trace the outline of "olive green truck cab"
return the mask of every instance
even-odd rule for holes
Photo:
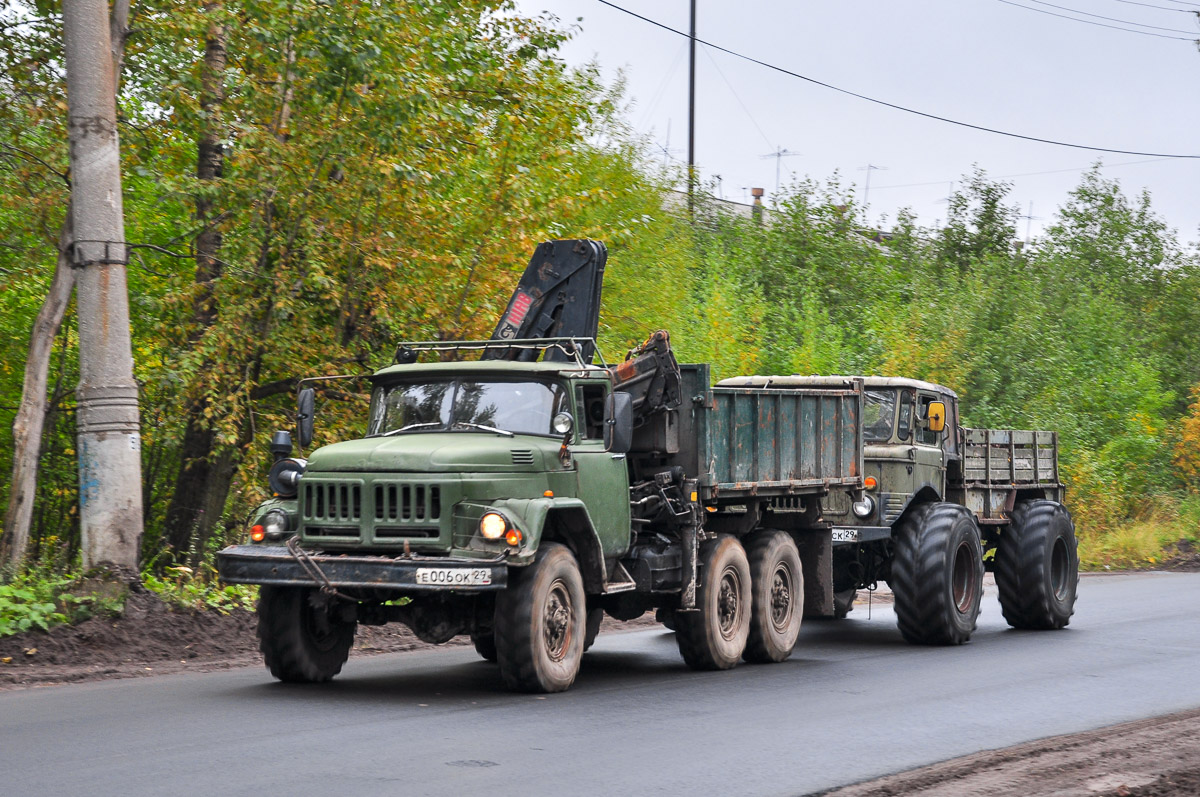
[[[712,387],[707,365],[676,365],[664,332],[612,368],[590,364],[594,342],[563,339],[407,344],[395,364],[375,372],[365,436],[318,448],[305,459],[290,457],[290,435],[276,432],[270,483],[275,494],[251,519],[251,541],[219,552],[218,569],[224,582],[261,585],[258,634],[265,661],[276,678],[295,682],[328,681],[346,661],[357,624],[405,623],[422,639],[437,644],[467,633],[482,657],[497,663],[506,686],[521,691],[560,691],[570,686],[605,614],[626,621],[653,610],[672,628],[685,663],[698,669],[727,669],[743,660],[782,661],[793,651],[803,614],[833,615],[832,533],[821,512],[822,498],[837,503],[863,501],[862,385],[852,382],[835,389]],[[300,402],[300,443],[311,440],[312,391],[303,390]],[[422,355],[459,357],[483,349],[478,361],[420,362]],[[500,350],[526,350],[530,357],[488,359]]]
[[[929,644],[959,644],[971,637],[979,613],[985,571],[994,571],[1003,617],[1016,629],[1051,629],[1065,627],[1073,613],[1078,582],[1077,543],[1070,514],[1062,504],[1064,491],[1058,472],[1056,432],[966,428],[960,424],[958,395],[944,386],[906,378],[820,376],[757,377],[726,379],[720,385],[762,389],[839,390],[850,384],[863,384],[864,501],[855,504],[837,492],[824,497],[820,513],[832,524],[834,592],[837,613],[842,617],[850,610],[856,591],[886,581],[893,591],[899,628],[907,641]]]

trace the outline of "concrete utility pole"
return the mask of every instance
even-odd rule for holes
[[[688,133],[688,202],[689,218],[694,209],[694,191],[696,182],[695,165],[695,63],[696,41],[696,0],[690,0],[689,57]]]
[[[137,385],[133,378],[126,275],[127,252],[125,242],[108,0],[63,0],[72,192],[72,241],[69,255],[77,272],[80,378],[78,387],[77,444],[80,480],[81,547],[85,571],[103,563],[137,569],[142,529],[142,496]]]

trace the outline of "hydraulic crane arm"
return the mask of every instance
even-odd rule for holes
[[[546,241],[538,246],[492,336],[491,340],[507,340],[558,337],[585,338],[592,342],[597,335],[603,275],[608,252],[603,243],[586,239]],[[482,358],[532,361],[539,355],[536,350],[496,348],[487,350]],[[550,361],[571,361],[565,352],[547,348],[543,359]],[[595,345],[589,342],[581,353],[585,362],[591,362]]]

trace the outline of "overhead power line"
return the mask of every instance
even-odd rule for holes
[[[1086,24],[1143,35],[1182,41],[1196,41],[1196,37],[1174,36],[1148,31],[1144,31],[1093,21],[1023,5],[1012,0],[998,0],[998,2],[1026,10],[1049,15]],[[1077,14],[1085,14],[1089,16],[1100,16],[1072,9],[1065,9]],[[1039,0],[1028,0],[1032,2],[1036,2],[1056,8],[1065,8],[1047,3],[1043,3]],[[1190,32],[1169,28],[1158,28],[1179,33],[1188,33]],[[1136,25],[1141,24],[1122,20],[1117,20],[1125,24]],[[1108,17],[1099,17],[1103,19],[1113,19]]]
[[[1087,171],[1098,164],[1093,164],[1088,166],[1000,175],[996,175],[994,179],[1000,180],[1027,177]],[[942,180],[913,183],[876,186],[876,190],[932,186],[945,184],[947,180]],[[1150,163],[1162,162],[1171,158],[1156,158],[1152,159],[1106,164],[1099,164],[1105,169]]]
[[[1015,133],[961,121],[918,110],[862,94],[821,81],[752,57],[697,37],[696,42],[740,59],[839,93],[896,110],[941,122],[966,128],[1028,141],[1091,151],[1150,157],[1190,159],[1200,159],[1200,154],[1171,154],[1109,148],[1078,144]],[[597,0],[599,3],[680,36],[688,36],[687,33],[622,7],[608,0]]]
[[[1138,27],[1187,34],[1191,34],[1194,32],[1152,25],[1116,18],[1109,17],[1054,4],[1041,0],[1026,0],[1029,2],[1062,10],[1068,11],[1072,13]]]
[[[1196,12],[1185,9],[1173,8],[1149,3],[1141,2],[1137,0],[1114,0],[1117,2],[1172,12],[1191,14],[1195,14]]]

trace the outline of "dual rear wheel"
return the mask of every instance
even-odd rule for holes
[[[700,553],[700,579],[697,592],[697,611],[675,613],[676,641],[684,661],[693,669],[712,670],[733,668],[741,659],[751,662],[775,662],[784,660],[790,655],[798,637],[803,610],[803,577],[797,548],[790,536],[780,531],[764,530],[749,536],[745,549],[734,536],[722,535],[703,544]]]

